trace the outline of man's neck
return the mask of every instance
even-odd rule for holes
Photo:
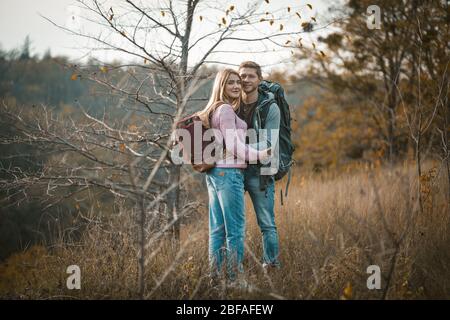
[[[257,102],[258,98],[258,91],[257,89],[253,91],[247,94],[248,93],[243,92],[243,96],[242,96],[244,104],[251,104]]]

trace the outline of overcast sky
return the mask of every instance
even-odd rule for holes
[[[49,47],[53,55],[65,55],[75,60],[83,57],[86,51],[79,49],[86,46],[86,42],[82,39],[71,36],[50,23],[40,16],[41,15],[48,17],[56,23],[63,26],[72,27],[72,25],[77,20],[73,17],[77,15],[75,7],[76,1],[72,0],[0,0],[0,45],[3,50],[9,50],[15,48],[20,47],[27,35],[30,36],[32,43],[32,52],[42,55]],[[319,23],[321,17],[326,14],[327,0],[318,1],[314,0],[272,0],[271,5],[287,6],[292,4],[306,6],[307,3],[311,3],[315,9],[311,13],[316,15]],[[280,54],[274,54],[269,52],[257,58],[268,62],[269,61],[280,58]],[[110,53],[96,54],[100,59],[106,59],[113,58]],[[253,54],[244,56],[232,57],[231,60],[236,59],[240,59],[255,58]],[[243,5],[250,1],[240,0],[235,1],[237,6]],[[240,46],[237,44],[232,44],[235,49],[239,50]],[[147,0],[151,2],[159,2],[156,0]]]

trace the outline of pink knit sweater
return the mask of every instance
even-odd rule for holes
[[[266,152],[258,150],[250,146],[245,144],[245,139],[247,128],[246,122],[239,118],[233,109],[231,105],[223,104],[216,109],[213,114],[211,120],[211,127],[220,130],[222,137],[220,137],[216,134],[216,139],[218,139],[225,143],[226,151],[224,158],[220,160],[216,163],[216,167],[229,168],[246,168],[247,166],[246,162],[255,160],[268,158]]]

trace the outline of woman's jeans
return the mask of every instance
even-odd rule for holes
[[[231,280],[235,279],[238,273],[243,272],[244,243],[245,235],[245,217],[244,194],[244,174],[242,169],[234,168],[220,168],[216,167],[207,172],[206,179],[209,197],[209,260],[213,278],[219,275],[226,259],[227,277]]]

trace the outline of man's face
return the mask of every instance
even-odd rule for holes
[[[261,80],[259,78],[256,72],[256,69],[252,68],[242,68],[238,70],[242,80],[242,90],[247,94],[251,93],[256,90],[257,90],[259,84]]]

